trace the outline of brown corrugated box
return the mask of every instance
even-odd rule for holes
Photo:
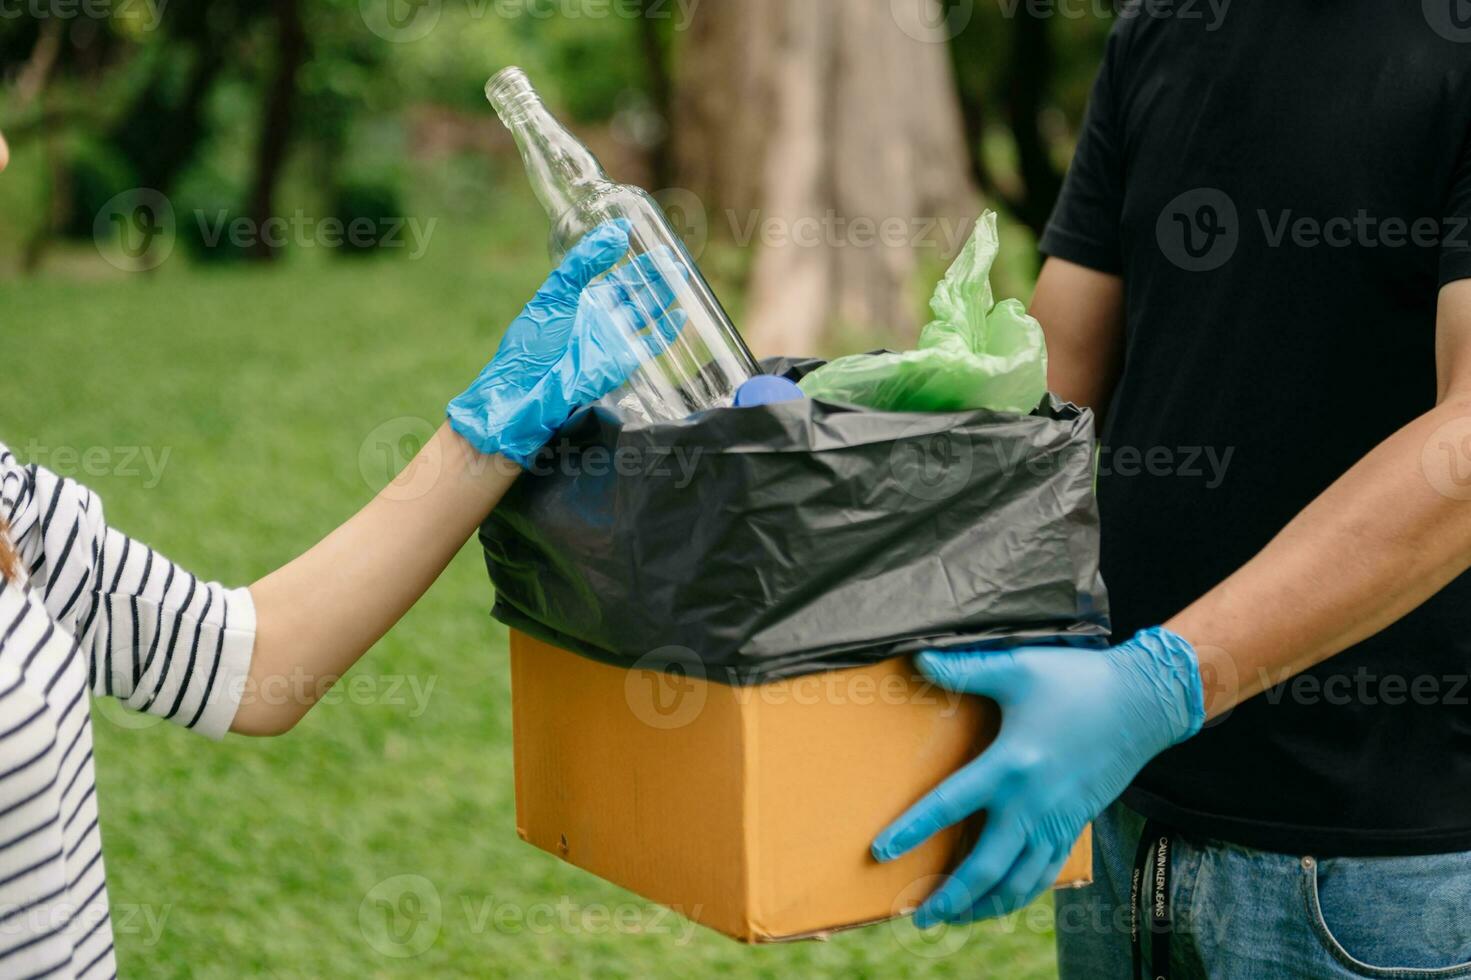
[[[520,836],[543,850],[736,939],[756,943],[815,936],[896,916],[915,907],[971,844],[974,828],[953,828],[896,861],[881,865],[868,854],[871,839],[911,804],[970,759],[995,736],[996,708],[987,701],[938,689],[914,673],[907,657],[745,688],[652,670],[615,668],[575,655],[512,631],[511,656],[517,827]],[[1091,882],[1091,837],[1085,830],[1058,881],[1059,887]]]

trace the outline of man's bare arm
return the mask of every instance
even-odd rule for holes
[[[1121,278],[1056,258],[1047,258],[1040,273],[1030,312],[1040,322],[1047,340],[1049,389],[1062,398],[1091,409],[1101,422],[1122,368],[1124,325],[1124,290]]]
[[[1438,400],[1436,406],[1389,437],[1317,498],[1245,566],[1164,625],[1194,644],[1206,682],[1207,712],[1211,717],[1368,637],[1401,618],[1471,566],[1471,504],[1453,481],[1456,464],[1464,464],[1471,424],[1471,280],[1448,284],[1440,294],[1437,329]]]

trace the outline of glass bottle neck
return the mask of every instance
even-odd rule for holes
[[[551,115],[523,73],[514,68],[498,73],[486,86],[487,97],[516,142],[534,191],[549,215],[555,221],[571,208],[576,201],[610,181],[591,152]]]

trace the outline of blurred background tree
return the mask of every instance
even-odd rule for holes
[[[171,203],[184,261],[269,260],[293,249],[260,235],[219,234],[239,217],[258,232],[273,217],[361,219],[376,229],[413,214],[467,225],[496,218],[485,205],[499,190],[520,194],[514,154],[481,97],[483,79],[501,64],[521,63],[616,176],[657,190],[677,188],[702,257],[757,350],[770,353],[911,344],[925,315],[922,300],[983,206],[1002,211],[1008,245],[997,285],[1004,294],[1024,290],[1036,266],[1032,246],[1060,185],[1108,21],[1079,7],[945,0],[704,0],[191,0],[25,0],[0,16],[0,126],[10,137],[22,175],[0,184],[0,277],[78,265],[108,203],[131,188],[151,188]],[[332,251],[348,256],[381,251],[383,234]]]
[[[957,89],[945,48],[939,0],[857,5],[848,0],[751,0],[702,7],[680,55],[679,110],[673,130],[679,148],[680,180],[726,217],[732,234],[756,228],[760,243],[752,272],[745,333],[754,350],[765,353],[822,349],[824,328],[833,322],[883,331],[896,342],[911,346],[920,327],[912,289],[922,249],[953,252],[956,236],[926,224],[935,217],[959,232],[978,212],[964,141]]]

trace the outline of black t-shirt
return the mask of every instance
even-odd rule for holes
[[[1237,0],[1218,18],[1207,4],[1147,4],[1141,13],[1123,12],[1110,37],[1074,160],[1041,248],[1047,254],[1122,276],[1126,295],[1125,362],[1102,432],[1099,487],[1105,579],[1110,589],[1116,639],[1164,621],[1238,569],[1319,494],[1380,442],[1436,403],[1435,322],[1439,286],[1471,275],[1471,28],[1453,19],[1455,2]],[[1347,855],[1426,853],[1471,849],[1471,577],[1465,574],[1396,624],[1285,684],[1281,682],[1149,765],[1124,797],[1129,804],[1184,831],[1275,851]]]

